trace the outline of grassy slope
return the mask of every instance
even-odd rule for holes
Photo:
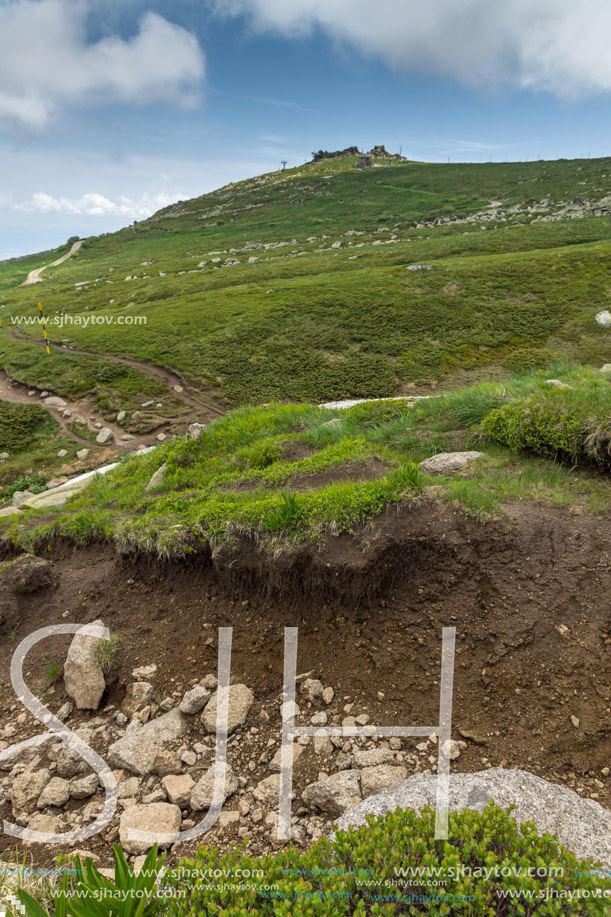
[[[594,313],[608,304],[611,285],[609,222],[605,216],[534,223],[579,195],[592,202],[605,197],[611,186],[611,160],[482,165],[436,165],[409,163],[357,173],[347,159],[266,175],[166,209],[151,219],[109,236],[88,240],[79,254],[49,273],[44,285],[19,289],[0,272],[0,350],[4,366],[27,383],[41,378],[41,351],[10,336],[10,315],[32,314],[42,293],[47,315],[65,312],[99,318],[145,316],[147,325],[49,326],[51,339],[72,342],[88,351],[126,354],[174,368],[200,386],[225,397],[230,405],[285,399],[317,401],[350,396],[385,396],[414,383],[475,379],[504,372],[503,362],[516,348],[547,347],[557,354],[596,365],[609,358],[608,331],[594,323]],[[123,400],[130,407],[147,394],[147,381],[140,372],[99,374],[103,366],[94,358],[56,354],[44,364],[44,384],[70,395],[96,389],[112,410]],[[424,226],[423,221],[468,217],[484,213],[478,221]],[[269,250],[242,249],[254,241],[293,243]],[[241,264],[218,268],[210,258],[236,257]],[[407,272],[408,263],[431,262],[432,271]],[[549,210],[529,212],[527,208],[545,199]],[[39,339],[39,328],[24,330],[26,336]],[[490,201],[501,201],[503,206],[491,211]],[[73,284],[90,281],[83,291]],[[364,235],[345,236],[352,229]]]

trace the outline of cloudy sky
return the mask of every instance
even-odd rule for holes
[[[611,4],[606,0],[373,0],[0,0],[0,259],[53,247],[71,236],[105,233],[147,216],[163,205],[278,166],[282,159],[297,165],[318,148],[367,147],[381,143],[414,159],[478,161],[608,155],[611,151]]]

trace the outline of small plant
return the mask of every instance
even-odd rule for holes
[[[63,669],[62,664],[51,664],[47,669],[45,675],[47,680],[49,684],[53,684],[54,682],[58,681],[61,676]]]
[[[410,463],[405,463],[389,475],[388,479],[391,486],[402,492],[414,490],[421,494],[424,488],[424,477],[417,465]]]
[[[298,499],[295,494],[282,494],[280,504],[271,508],[265,513],[263,521],[266,528],[271,532],[280,532],[296,526],[300,516],[300,509]]]
[[[140,872],[136,875],[132,866],[128,864],[120,845],[114,845],[115,865],[114,883],[102,875],[89,857],[83,867],[80,856],[74,858],[75,870],[64,874],[60,887],[54,896],[54,917],[150,917],[160,909],[156,891],[156,884],[165,859],[165,854],[158,858],[156,843],[147,856]],[[18,895],[27,917],[52,917],[25,889],[19,889]]]
[[[15,642],[18,636],[17,631],[15,628],[11,628],[7,631],[6,635],[8,642],[11,643]]]
[[[119,647],[120,637],[118,634],[111,634],[109,639],[100,641],[97,645],[96,650],[97,659],[104,673],[108,674],[112,667]]]

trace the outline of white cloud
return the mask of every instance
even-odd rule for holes
[[[606,0],[458,0],[275,0],[209,0],[220,15],[249,14],[256,31],[273,31],[295,37],[311,34],[318,26],[334,39],[347,43],[366,55],[378,57],[397,70],[426,72],[456,79],[468,86],[491,86],[506,85],[535,90],[548,90],[560,96],[575,97],[611,91],[611,5]]]
[[[145,13],[140,20],[138,33],[127,41],[117,36],[106,37],[94,43],[87,43],[85,28],[90,0],[0,0],[0,127],[43,130],[64,107],[115,102],[137,104],[164,101],[186,104],[196,101],[204,73],[204,57],[196,38],[187,31],[152,12]]]
[[[163,192],[153,195],[145,194],[136,199],[121,195],[115,201],[99,193],[86,193],[78,198],[56,197],[44,192],[35,192],[29,201],[12,204],[12,209],[24,212],[44,214],[71,214],[98,217],[119,216],[134,220],[144,219],[163,207],[188,196],[185,192],[179,191],[173,194]]]

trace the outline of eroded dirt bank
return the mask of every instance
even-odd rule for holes
[[[87,623],[100,618],[120,640],[110,684],[97,714],[75,711],[68,722],[72,728],[95,717],[110,718],[122,701],[134,667],[157,663],[154,686],[157,697],[180,696],[191,684],[216,671],[218,626],[233,626],[232,682],[248,685],[256,697],[246,723],[230,744],[229,762],[244,785],[225,805],[231,810],[271,773],[269,763],[279,745],[284,626],[299,626],[298,673],[310,672],[335,691],[334,702],[325,708],[331,725],[350,715],[368,714],[371,724],[431,725],[438,720],[441,627],[457,627],[453,736],[467,743],[453,769],[467,772],[491,765],[524,768],[611,806],[611,779],[604,772],[611,762],[611,516],[583,516],[530,504],[511,509],[509,520],[482,524],[444,505],[427,504],[414,510],[389,510],[375,530],[333,540],[319,550],[302,548],[273,561],[246,543],[233,557],[223,553],[213,561],[204,552],[183,563],[165,564],[122,558],[109,546],[78,548],[62,543],[43,553],[54,565],[54,584],[20,595],[6,579],[0,587],[3,621],[0,627],[0,736],[6,745],[43,729],[28,714],[23,718],[9,681],[9,661],[20,639],[41,626],[66,622]],[[29,688],[55,712],[67,699],[61,679],[49,687],[49,667],[63,664],[70,637],[55,637],[31,650],[25,668]],[[335,757],[320,759],[309,744],[295,765],[295,811],[310,819],[301,801],[302,790],[322,772],[338,770]],[[204,840],[228,845],[246,825],[253,852],[268,845],[272,827],[239,815],[224,828],[215,828]],[[417,739],[403,739],[400,753],[408,773],[434,768],[431,751],[416,751]],[[107,860],[119,820],[86,845]],[[42,863],[62,850],[35,846],[32,853]],[[190,771],[196,781],[213,759],[207,756]],[[319,708],[302,703],[305,723]],[[6,801],[0,815],[12,821],[11,804]],[[324,829],[325,819],[314,819],[315,830]],[[198,718],[188,744],[197,740]]]

